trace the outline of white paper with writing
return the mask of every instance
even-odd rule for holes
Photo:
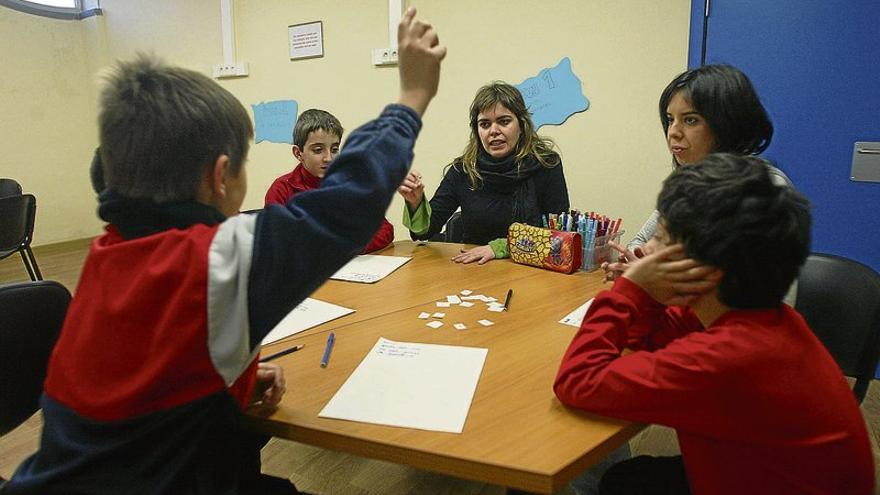
[[[311,298],[307,298],[297,306],[268,333],[261,343],[265,345],[282,339],[313,327],[338,318],[354,312],[354,310]]]
[[[374,283],[386,277],[401,266],[411,260],[411,257],[372,255],[358,255],[341,268],[333,275],[329,278],[336,280],[348,281],[362,283]]]
[[[576,327],[580,327],[583,319],[593,300],[592,298],[563,318],[563,319],[558,322],[564,324]]]
[[[376,344],[318,415],[323,417],[434,431],[461,433],[483,368],[488,349],[429,344],[397,342],[380,338]]]

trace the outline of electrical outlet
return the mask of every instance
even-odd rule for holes
[[[244,77],[248,76],[249,72],[248,62],[237,62],[232,64],[218,64],[213,67],[213,77],[219,79],[227,78]]]
[[[397,48],[381,48],[372,50],[372,63],[376,66],[393,66],[398,64],[398,52]]]

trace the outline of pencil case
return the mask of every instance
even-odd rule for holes
[[[579,269],[582,263],[582,242],[580,234],[576,232],[560,231],[537,227],[520,223],[514,223],[509,227],[508,238],[508,248],[511,259],[517,263],[534,266],[562,273],[571,273]]]

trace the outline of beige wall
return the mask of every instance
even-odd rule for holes
[[[591,104],[590,110],[573,116],[562,126],[544,126],[540,132],[556,139],[562,154],[573,206],[622,216],[630,235],[650,213],[659,184],[668,171],[668,161],[655,105],[660,91],[673,76],[685,68],[690,2],[683,0],[563,0],[539,3],[516,0],[500,3],[465,0],[408,1],[436,26],[450,53],[444,63],[440,93],[428,111],[416,149],[415,166],[423,172],[430,194],[439,182],[443,166],[460,152],[467,138],[467,108],[477,87],[497,78],[516,84],[568,56]],[[219,0],[171,1],[102,0],[105,16],[77,22],[50,20],[0,8],[3,41],[0,54],[9,69],[0,83],[0,108],[5,109],[0,130],[8,144],[0,159],[0,175],[16,178],[39,199],[36,244],[96,235],[101,225],[94,215],[95,201],[88,184],[87,169],[96,140],[96,72],[117,58],[125,58],[140,50],[154,52],[170,62],[207,73],[222,60]],[[337,115],[349,131],[376,115],[384,104],[397,98],[396,68],[373,68],[369,50],[388,45],[387,2],[381,0],[238,1],[234,3],[238,58],[250,63],[250,77],[220,81],[250,109],[251,104],[279,99],[296,99],[302,109],[320,107]],[[244,208],[260,207],[264,191],[274,178],[294,166],[288,145],[265,142],[252,146],[249,164],[250,191]],[[288,24],[323,20],[325,51],[323,58],[290,62],[286,44]],[[399,239],[408,238],[400,221],[401,199],[396,197],[388,213]]]

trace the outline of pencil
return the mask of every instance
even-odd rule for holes
[[[300,344],[289,348],[260,358],[258,362],[267,362],[271,360],[275,359],[300,350],[304,347],[304,344]]]
[[[505,299],[504,308],[505,311],[508,310],[510,301],[513,293],[512,289],[513,288],[509,289]]]

